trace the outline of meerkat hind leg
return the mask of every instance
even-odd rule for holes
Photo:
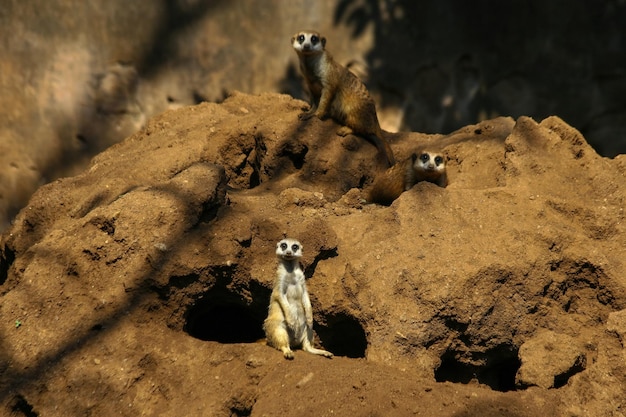
[[[353,130],[349,127],[348,126],[344,126],[340,128],[336,131],[336,135],[344,137],[348,135],[353,134]]]
[[[273,326],[269,325],[266,330],[267,341],[269,345],[281,351],[286,359],[294,359],[294,354],[290,347],[290,340],[289,335],[287,331],[282,324]]]
[[[385,163],[390,167],[395,164],[395,159],[393,153],[390,146],[388,142],[380,138],[375,135],[371,134],[372,135],[360,135],[375,146],[381,155],[383,155]],[[356,134],[351,128],[347,126],[343,126],[336,131],[336,135],[344,137],[351,134]]]

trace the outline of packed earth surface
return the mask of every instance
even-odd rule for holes
[[[84,172],[41,186],[0,239],[0,414],[20,416],[457,416],[626,416],[626,225],[626,157],[601,158],[578,131],[555,116],[543,119],[498,117],[445,134],[386,133],[398,161],[425,147],[442,151],[447,159],[449,186],[419,183],[387,207],[366,202],[367,188],[384,167],[373,145],[358,136],[337,137],[335,121],[297,118],[307,104],[284,94],[249,95],[235,92],[221,104],[206,103],[169,110],[149,120],[141,130],[97,155]],[[297,238],[304,247],[303,263],[313,306],[316,344],[336,354],[332,360],[297,350],[292,361],[265,344],[262,328],[276,269],[275,244],[284,237]]]

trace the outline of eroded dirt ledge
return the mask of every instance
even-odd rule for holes
[[[378,170],[375,147],[357,137],[338,138],[333,121],[300,122],[297,117],[304,103],[281,94],[234,95],[222,104],[206,104],[169,111],[151,120],[144,129],[95,157],[87,172],[41,187],[2,237],[0,281],[0,396],[4,409],[17,415],[286,415],[485,416],[508,415],[616,416],[624,414],[626,307],[624,203],[626,158],[600,158],[577,131],[555,116],[542,120],[500,118],[469,126],[447,136],[408,133],[388,134],[398,160],[423,144],[439,145],[448,157],[450,184],[446,189],[420,183],[388,207],[364,204],[362,191]],[[274,244],[286,234],[303,242],[318,341],[337,355],[332,361],[297,351],[295,360],[287,363],[280,353],[258,342],[274,275]]]

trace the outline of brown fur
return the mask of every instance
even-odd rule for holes
[[[421,181],[426,181],[434,183],[441,187],[446,187],[448,183],[445,162],[436,169],[430,170],[425,170],[419,159],[419,155],[426,153],[433,157],[442,155],[434,152],[420,152],[413,154],[407,159],[396,164],[381,174],[377,176],[368,192],[367,201],[373,203],[385,205],[389,205],[405,191],[409,190],[417,183]]]
[[[291,39],[292,45],[298,54],[300,62],[300,68],[311,97],[311,109],[300,116],[303,121],[315,115],[322,120],[330,117],[344,126],[336,132],[342,137],[352,133],[362,136],[373,143],[384,157],[388,166],[394,165],[395,161],[390,145],[384,137],[378,121],[375,104],[364,84],[350,71],[336,62],[325,49],[326,39],[316,32],[308,31],[296,33]],[[306,37],[305,43],[300,43],[297,38],[302,35]],[[308,42],[312,36],[317,36],[317,43]],[[306,50],[307,43],[313,46]]]

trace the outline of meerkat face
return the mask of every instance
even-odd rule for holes
[[[292,239],[286,238],[277,243],[276,248],[276,255],[281,258],[287,260],[291,260],[299,258],[302,256],[302,246],[298,240]]]
[[[435,175],[439,175],[445,171],[445,161],[444,157],[440,154],[432,152],[422,152],[416,159],[414,163],[414,167],[419,170],[425,173],[429,173]]]
[[[312,54],[316,53],[323,52],[325,47],[326,39],[317,32],[309,31],[303,31],[295,34],[291,39],[292,47],[300,54]]]

